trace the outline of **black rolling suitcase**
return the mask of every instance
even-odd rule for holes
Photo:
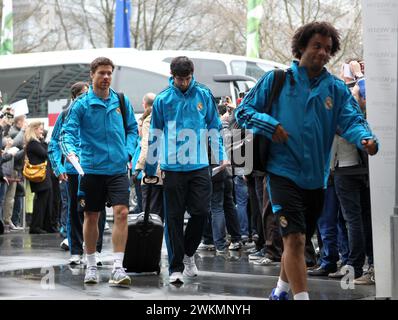
[[[141,273],[144,272],[153,272],[160,273],[160,260],[163,236],[163,223],[159,215],[149,213],[152,186],[150,185],[148,189],[148,197],[146,203],[145,211],[142,213],[128,216],[128,236],[123,263],[123,267],[129,272]],[[143,183],[150,184],[145,182],[146,176]]]

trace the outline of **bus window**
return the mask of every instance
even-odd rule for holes
[[[217,60],[190,58],[194,64],[194,74],[196,81],[197,81],[209,87],[215,97],[231,96],[229,83],[215,82],[213,79],[213,75],[218,74],[227,74],[227,69],[225,63],[221,61]],[[173,58],[170,57],[162,60],[170,63]]]
[[[231,61],[231,64],[232,74],[241,75],[245,75],[250,76],[258,80],[260,77],[264,75],[264,73],[270,70],[272,70],[275,68],[271,65],[270,65],[248,61]]]
[[[4,104],[9,104],[23,99],[27,99],[29,106],[37,105],[39,98],[39,90],[38,90],[40,79],[40,68],[33,67],[31,68],[7,69],[1,71],[0,82],[0,87],[2,91]]]
[[[75,65],[62,65],[42,67],[36,67],[1,70],[0,87],[4,93],[3,94],[6,98],[5,103],[9,104],[23,99],[27,99],[29,110],[28,118],[46,118],[50,114],[57,114],[61,112],[62,106],[68,103],[70,98],[70,88],[72,84],[78,81],[89,81],[89,66],[77,64]]]
[[[169,77],[143,70],[120,66],[117,66],[115,70],[112,82],[112,87],[117,91],[122,92],[127,95],[134,108],[135,113],[143,113],[142,100],[143,96],[147,93],[150,92],[157,94],[168,86],[168,78]]]
[[[85,64],[72,64],[70,65],[61,65],[45,67],[42,67],[40,86],[40,102],[34,110],[37,118],[39,116],[46,117],[48,113],[49,121],[49,125],[52,126],[56,119],[56,115],[62,111],[62,107],[69,104],[70,100],[70,89],[73,84],[79,81],[83,81],[87,82],[90,80],[89,73],[89,65]]]

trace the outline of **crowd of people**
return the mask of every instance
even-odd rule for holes
[[[352,266],[356,284],[374,284],[374,276],[369,183],[367,156],[377,154],[378,143],[366,120],[366,100],[363,61],[354,58],[342,67],[342,74],[337,77],[326,71],[325,64],[340,50],[340,35],[330,23],[314,22],[300,27],[293,36],[292,52],[295,59],[284,75],[278,96],[274,97],[276,72],[267,72],[245,96],[241,95],[236,106],[228,96],[218,104],[209,89],[195,80],[194,63],[187,57],[176,57],[171,61],[169,86],[159,94],[147,93],[143,98],[144,115],[137,122],[129,99],[111,89],[114,66],[111,60],[100,56],[91,63],[91,84],[80,82],[71,87],[72,102],[58,117],[48,147],[45,141],[43,124],[39,122],[26,123],[25,115],[13,118],[11,108],[5,108],[0,122],[3,136],[2,166],[2,181],[0,187],[2,218],[7,232],[19,229],[21,224],[21,202],[27,191],[35,193],[29,233],[61,232],[66,239],[63,243],[71,252],[70,264],[81,264],[85,252],[86,273],[84,283],[97,284],[107,203],[113,208],[114,218],[112,237],[114,264],[109,283],[116,285],[128,285],[132,282],[122,265],[127,240],[130,186],[134,186],[140,208],[145,208],[148,201],[151,213],[159,214],[164,224],[169,266],[169,281],[173,284],[183,283],[185,277],[195,277],[200,273],[195,262],[195,251],[212,250],[221,255],[237,250],[247,250],[249,261],[265,267],[279,263],[281,269],[278,282],[268,297],[273,300],[288,300],[290,290],[295,300],[309,300],[307,276],[344,277],[343,266]],[[230,157],[237,139],[246,144],[241,133],[248,131],[268,141],[267,160],[263,168],[248,171],[247,166],[237,165]],[[25,157],[33,166],[47,161],[46,176],[42,182],[29,182],[29,190],[24,190],[23,177]],[[157,179],[148,199],[148,186],[142,182],[144,176]],[[265,114],[264,109],[272,95],[272,110]],[[189,217],[185,226],[186,212]]]

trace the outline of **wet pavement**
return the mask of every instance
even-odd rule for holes
[[[83,281],[85,269],[83,265],[72,267],[68,265],[69,253],[60,248],[61,237],[57,234],[31,235],[26,232],[13,232],[5,235],[0,235],[0,300],[8,299],[17,300],[35,299],[46,300],[95,300],[99,299],[160,300],[249,300],[267,299],[267,295],[275,285],[278,278],[279,266],[258,266],[248,262],[247,254],[242,250],[238,252],[230,252],[225,255],[216,255],[215,252],[205,251],[197,252],[195,257],[199,272],[198,277],[187,281],[179,287],[169,284],[167,268],[167,254],[165,246],[162,247],[161,274],[131,274],[132,280],[132,285],[126,288],[111,287],[108,283],[112,267],[111,240],[110,232],[105,234],[102,257],[104,264],[100,269],[100,283],[96,285],[84,285]],[[334,300],[375,299],[375,286],[357,286],[353,289],[342,289],[340,281],[321,277],[315,278],[311,277],[308,282],[311,299]]]

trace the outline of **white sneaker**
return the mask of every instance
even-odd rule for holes
[[[63,250],[67,251],[69,250],[69,246],[68,239],[66,238],[61,242],[60,246]]]
[[[103,265],[100,255],[100,253],[96,251],[95,253],[96,263],[97,266],[101,266]]]
[[[169,277],[169,283],[176,284],[181,283],[179,284],[183,284],[184,283],[183,278],[183,276],[181,272],[173,272]]]
[[[191,257],[186,256],[188,255],[184,255],[183,264],[184,262],[184,268],[183,275],[187,277],[194,277],[198,275],[198,270],[196,266],[195,261],[194,255]]]
[[[232,251],[241,249],[242,245],[242,243],[238,241],[239,242],[231,242],[228,248],[229,250],[233,250]]]
[[[70,259],[69,260],[69,264],[72,265],[80,265],[82,263],[82,259],[81,255],[72,255]]]
[[[275,261],[272,260],[266,257],[263,258],[258,260],[254,260],[253,263],[255,265],[266,266],[270,266],[275,264]]]
[[[109,279],[109,283],[115,285],[119,285],[121,286],[126,285],[130,285],[131,283],[131,279],[126,273],[124,269],[125,268],[117,268],[113,270],[111,274],[111,278]]]
[[[215,249],[215,245],[213,244],[206,244],[202,242],[201,242],[198,247],[197,250],[203,250],[214,251]]]
[[[11,231],[16,231],[23,230],[23,227],[18,227],[14,225],[12,221],[10,221],[9,228]]]
[[[99,280],[97,272],[97,268],[95,267],[90,267],[88,268],[87,268],[84,280],[85,285],[86,284],[96,284],[100,281]]]
[[[109,224],[110,223],[106,222],[105,221],[104,230],[109,230],[110,228]]]

